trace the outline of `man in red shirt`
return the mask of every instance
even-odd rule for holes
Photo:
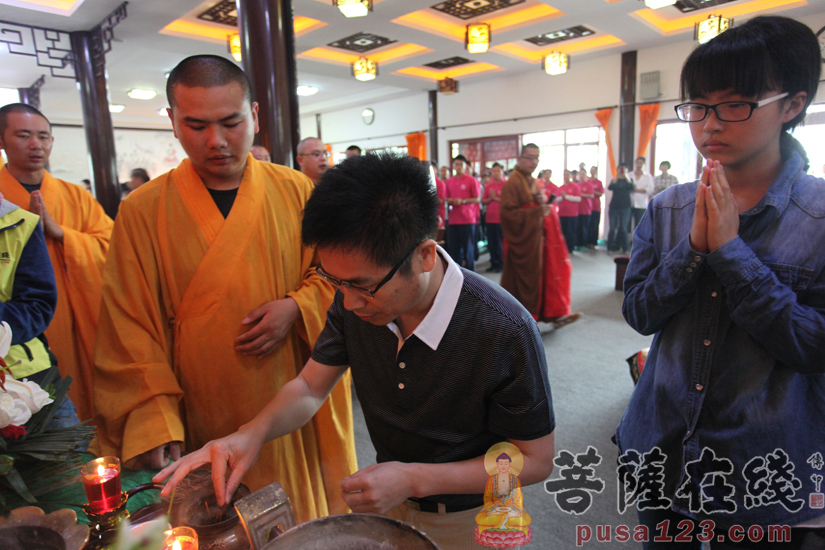
[[[571,172],[568,170],[564,170],[564,184],[560,187],[561,199],[558,203],[559,214],[562,230],[566,243],[569,252],[572,253],[577,243],[577,232],[579,209],[579,204],[582,200],[580,189],[576,183],[571,182]]]
[[[591,213],[587,247],[594,250],[598,242],[598,237],[601,213],[601,198],[604,193],[604,188],[603,184],[597,177],[598,170],[596,166],[592,166],[590,170],[590,182],[593,187],[593,196],[590,200],[591,204]]]
[[[447,246],[449,254],[457,264],[464,265],[469,271],[474,271],[475,255],[475,248],[474,244],[476,224],[479,220],[480,184],[475,178],[465,173],[468,162],[463,155],[458,155],[453,161],[453,168],[456,175],[448,179],[446,183],[446,201],[450,206]]]
[[[491,266],[485,271],[490,272],[501,272],[503,268],[503,239],[500,214],[500,196],[502,187],[506,181],[503,177],[503,166],[496,162],[492,167],[490,179],[484,188],[482,204],[486,206],[486,219],[488,246],[490,252]]]
[[[587,173],[585,169],[581,169],[578,173],[578,184],[582,199],[579,203],[579,214],[577,244],[580,249],[586,250],[589,240],[589,232],[591,213],[591,200],[594,196],[593,191],[593,187],[589,180]]]

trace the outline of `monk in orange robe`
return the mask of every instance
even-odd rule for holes
[[[189,157],[176,168],[137,189],[121,204],[105,274],[96,360],[96,400],[101,453],[119,455],[127,465],[160,468],[168,456],[179,458],[181,441],[187,450],[197,450],[209,441],[233,433],[256,416],[282,386],[297,376],[325,323],[334,291],[315,271],[314,250],[301,246],[301,212],[314,186],[304,175],[282,166],[258,161],[249,153],[257,126],[257,103],[251,103],[248,80],[236,65],[218,56],[193,56],[179,63],[168,79],[167,92],[174,131]],[[257,463],[243,480],[254,491],[277,480],[290,496],[298,522],[349,511],[341,496],[340,481],[356,471],[350,381],[343,378],[311,422],[302,429],[263,446]]]
[[[73,380],[68,393],[77,410],[80,420],[93,419],[93,361],[102,283],[102,275],[113,224],[100,205],[83,187],[53,177],[45,170],[54,142],[49,121],[39,111],[26,104],[11,104],[0,109],[0,133],[2,137],[2,147],[7,153],[8,163],[0,172],[0,191],[8,200],[41,216],[48,250],[55,274],[58,292],[58,302],[54,317],[46,333],[50,348],[58,359],[58,367],[63,376],[71,376]]]

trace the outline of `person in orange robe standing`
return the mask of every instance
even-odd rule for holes
[[[296,377],[322,329],[335,291],[315,271],[314,251],[301,245],[301,215],[314,185],[302,173],[274,164],[257,161],[249,152],[257,129],[257,104],[251,102],[248,79],[238,67],[222,57],[203,55],[186,58],[172,71],[167,82],[169,113],[176,136],[189,156],[178,167],[139,188],[121,205],[106,266],[96,360],[96,394],[100,452],[120,456],[127,467],[160,468],[186,450],[198,449],[211,440],[233,433],[254,417],[285,384]],[[341,496],[340,481],[356,471],[349,377],[344,377],[309,425],[263,447],[257,463],[243,480],[254,491],[277,480],[290,496],[298,522],[349,511]]]
[[[73,381],[68,393],[76,408],[80,420],[93,419],[93,361],[102,283],[102,272],[109,246],[113,223],[96,200],[83,187],[55,178],[45,170],[54,141],[49,120],[34,107],[19,103],[0,107],[0,146],[6,151],[8,163],[0,172],[0,192],[10,201],[41,217],[48,250],[55,274],[58,292],[58,302],[54,317],[46,332],[50,348],[57,358],[61,376],[72,376]]]

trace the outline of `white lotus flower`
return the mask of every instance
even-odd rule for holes
[[[15,398],[9,393],[0,391],[0,429],[4,428],[10,425],[23,426],[31,417],[32,413],[24,401]],[[7,379],[6,384],[11,380]]]
[[[26,380],[28,379],[18,380],[7,378],[4,385],[7,393],[17,400],[23,401],[30,411],[30,415],[38,412],[45,406],[55,401],[50,398],[48,392],[44,391],[37,383]]]
[[[9,352],[11,346],[12,336],[12,332],[10,327],[7,322],[3,321],[0,330],[0,358],[4,358]]]

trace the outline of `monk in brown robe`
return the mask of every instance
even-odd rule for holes
[[[549,201],[549,197],[532,176],[538,164],[540,149],[533,143],[523,146],[517,166],[501,190],[501,223],[506,245],[501,285],[524,305],[536,320],[553,323],[555,328],[559,328],[577,320],[581,314],[570,312],[570,278],[571,268],[554,205]]]

